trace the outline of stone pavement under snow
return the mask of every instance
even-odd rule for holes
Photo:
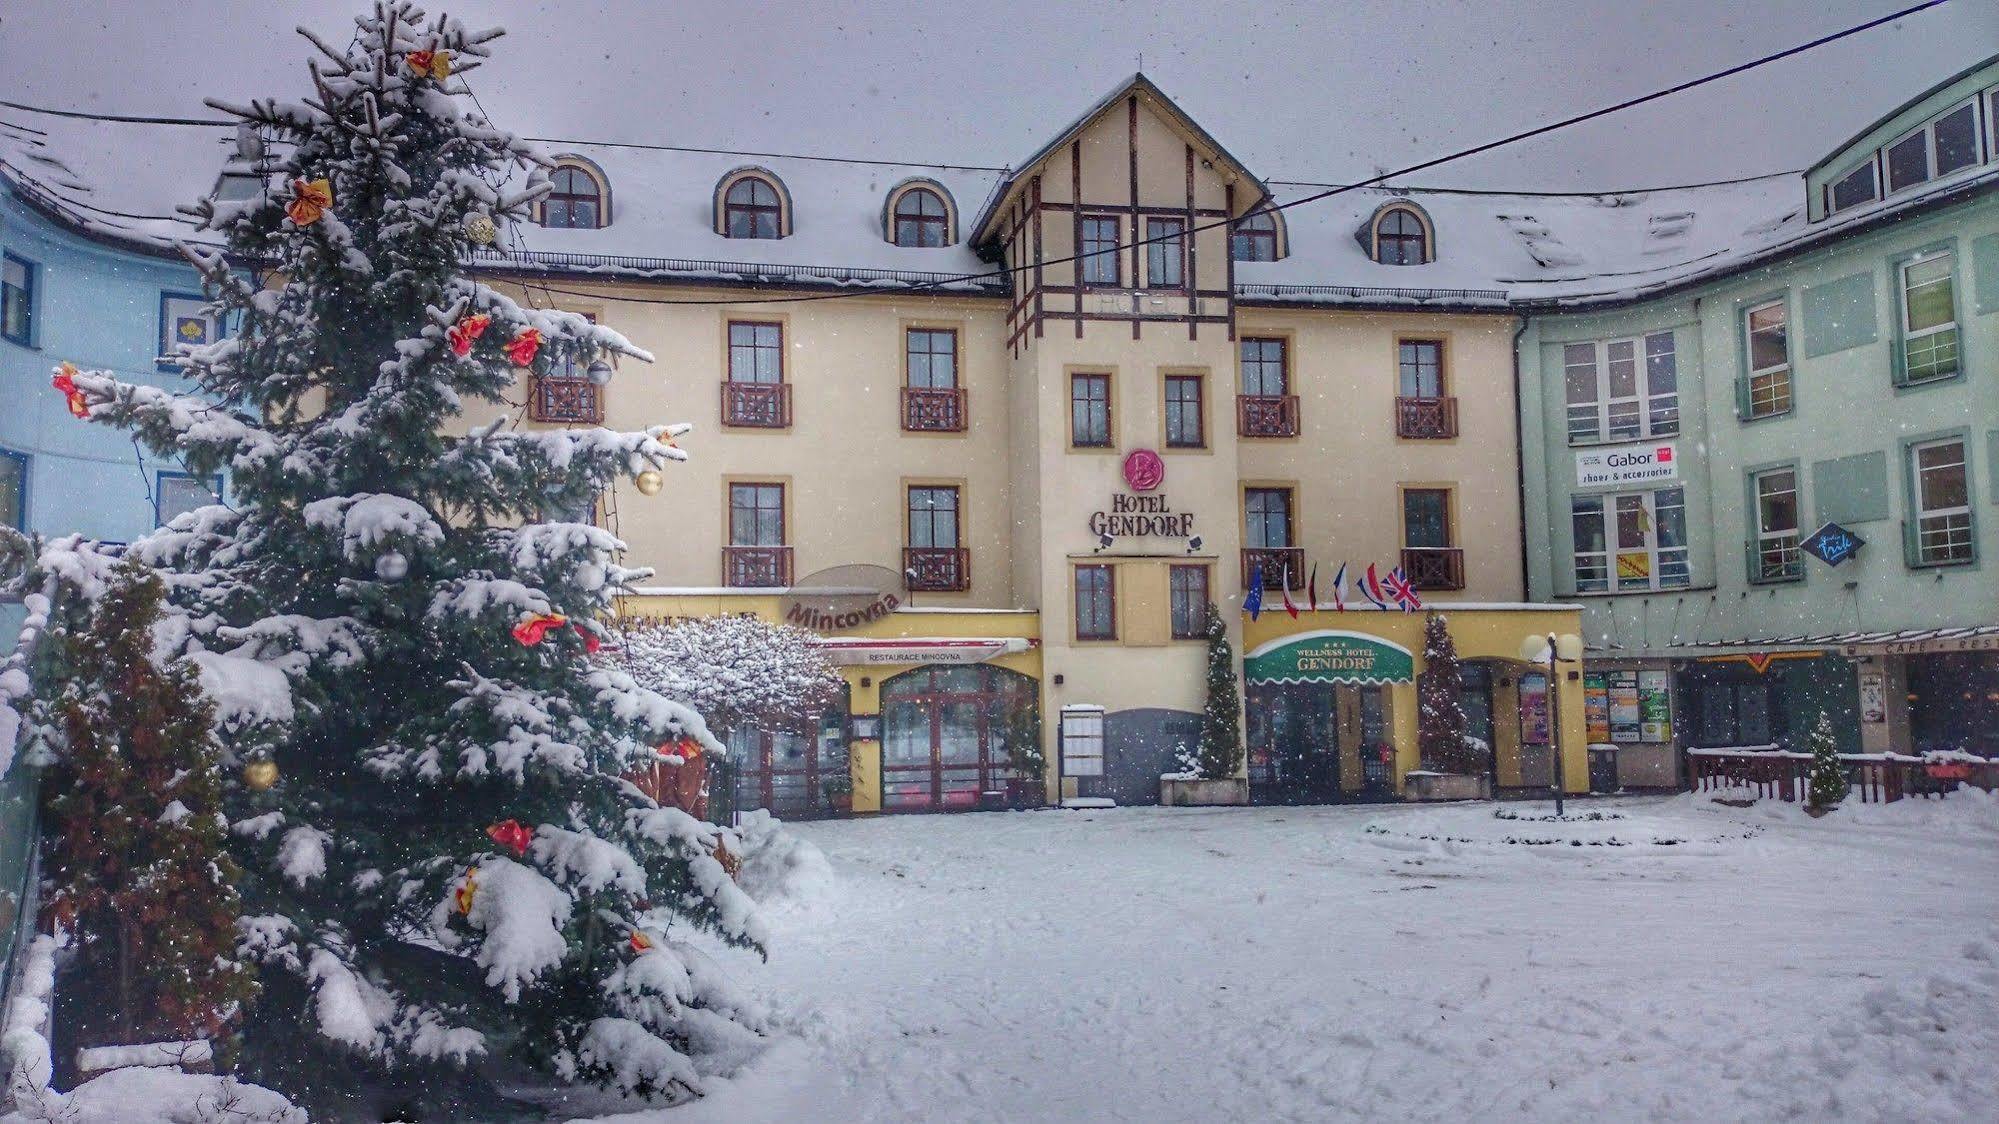
[[[619,1117],[621,1121],[1298,1120],[1999,1120],[1999,802],[1967,792],[1946,800],[1848,808],[1817,822],[1786,805],[1733,810],[1688,796],[1571,802],[1570,813],[1616,817],[1550,824],[1550,804],[1046,812],[891,818],[797,826],[830,859],[830,877],[808,863],[775,914],[768,992],[795,1013],[797,1035],[691,1107]]]

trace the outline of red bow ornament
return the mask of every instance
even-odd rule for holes
[[[423,49],[409,52],[406,56],[406,62],[409,67],[420,75],[427,75],[441,82],[451,74],[451,51],[440,49]]]
[[[647,935],[641,931],[634,929],[628,942],[634,954],[643,953],[653,948],[653,943]]]
[[[545,638],[548,631],[568,623],[566,616],[551,613],[532,616],[518,624],[512,629],[512,636],[518,643],[528,647],[538,646]]]
[[[469,355],[473,345],[491,323],[491,316],[481,313],[466,316],[447,330],[447,335],[452,352],[461,358]]]
[[[586,654],[594,654],[601,648],[601,641],[595,633],[577,622],[570,622],[571,628],[578,633],[582,640]]]
[[[518,857],[523,856],[534,836],[534,832],[512,818],[489,826],[486,833],[496,844],[511,851]]]
[[[469,915],[477,889],[477,866],[468,867],[461,885],[454,891],[453,900],[458,913]]]
[[[88,417],[89,407],[88,399],[76,385],[74,379],[79,372],[72,362],[65,361],[60,366],[51,383],[52,387],[65,395],[69,411],[77,418],[82,419]]]
[[[530,327],[521,330],[506,346],[506,353],[513,364],[519,367],[526,367],[532,364],[542,343],[542,336],[538,329]]]
[[[310,181],[301,178],[293,180],[293,197],[287,208],[287,213],[296,226],[303,227],[308,226],[318,221],[326,210],[332,206],[333,198],[330,181],[324,177]]]

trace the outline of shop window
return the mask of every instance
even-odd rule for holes
[[[1079,565],[1074,568],[1076,636],[1078,640],[1115,640],[1117,636],[1115,594],[1115,569],[1108,564]]]
[[[1081,220],[1081,252],[1082,282],[1087,285],[1119,286],[1122,282],[1122,274],[1119,242],[1121,221],[1115,216],[1084,216]]]
[[[1165,444],[1170,448],[1205,448],[1205,434],[1204,379],[1201,375],[1167,375],[1164,381],[1166,420]]]
[[[39,265],[11,254],[0,254],[0,337],[23,346],[33,346],[36,291],[39,275]]]
[[[1746,309],[1744,327],[1748,373],[1745,387],[1743,416],[1754,420],[1788,413],[1792,407],[1792,381],[1788,337],[1788,317],[1786,301],[1782,298]]]
[[[1569,440],[1571,444],[1658,438],[1679,433],[1679,420],[1675,342],[1671,330],[1636,338],[1566,344],[1562,350]]]
[[[1973,514],[1970,506],[1967,444],[1960,438],[1917,444],[1910,451],[1916,506],[1912,564],[1920,567],[1968,564],[1974,560]]]
[[[1798,481],[1796,469],[1785,468],[1757,473],[1751,479],[1756,511],[1756,536],[1753,546],[1752,579],[1759,582],[1795,581],[1803,576],[1799,526]]]
[[[27,487],[29,456],[0,447],[0,525],[23,531],[26,527]]]
[[[1174,639],[1201,639],[1205,637],[1208,610],[1210,602],[1208,584],[1208,567],[1204,565],[1172,565],[1169,572],[1171,625],[1171,633]]]
[[[786,543],[786,518],[785,485],[772,482],[740,482],[729,484],[729,545],[724,548],[724,584],[733,587],[765,587],[788,586],[791,581],[791,549]]]
[[[156,477],[155,500],[155,526],[165,526],[182,514],[220,502],[222,480],[220,476],[200,477],[180,472],[159,472]]]
[[[1147,286],[1151,288],[1183,288],[1185,283],[1185,220],[1180,218],[1155,218],[1147,219],[1146,234]]]
[[[1901,384],[1909,385],[1949,378],[1960,371],[1959,334],[1955,314],[1954,277],[1954,254],[1943,252],[1919,257],[1900,264]]]
[[[784,381],[784,331],[781,323],[731,321],[728,325],[728,353],[727,380],[723,386],[722,420],[724,425],[763,428],[783,428],[791,424],[790,388]]]
[[[966,429],[965,396],[958,377],[958,332],[950,329],[910,328],[905,331],[905,382],[902,396],[904,429],[917,432],[957,432]]]
[[[1099,373],[1077,373],[1071,375],[1071,444],[1077,447],[1108,447],[1112,446],[1111,411],[1111,376]]]
[[[968,553],[960,543],[960,489],[955,486],[912,486],[907,491],[907,545],[905,549],[905,578],[911,591],[962,591],[969,586]]]
[[[1645,492],[1574,496],[1572,502],[1573,561],[1576,593],[1625,592],[1689,587],[1690,573],[1685,531],[1684,489],[1671,488]]]

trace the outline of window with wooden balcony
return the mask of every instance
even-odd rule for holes
[[[907,545],[904,552],[904,575],[907,586],[912,591],[955,592],[969,589],[969,552],[960,544],[961,490],[955,486],[924,485],[907,488]]]
[[[1396,430],[1398,437],[1413,439],[1448,439],[1458,436],[1456,398],[1449,394],[1444,363],[1445,346],[1442,340],[1401,340],[1398,345],[1398,395],[1396,401]]]
[[[757,428],[785,428],[791,424],[790,386],[784,381],[783,325],[779,323],[731,321],[728,325],[728,377],[722,388],[722,420],[724,425]]]
[[[1244,337],[1239,344],[1241,390],[1237,398],[1239,435],[1245,437],[1295,437],[1299,431],[1298,397],[1293,393],[1289,372],[1288,341],[1283,338]]]
[[[1117,638],[1115,571],[1114,566],[1103,564],[1077,565],[1074,569],[1075,633],[1078,640],[1113,640]]]
[[[1071,446],[1087,448],[1109,448],[1112,444],[1111,429],[1110,375],[1098,373],[1076,373],[1071,375]]]
[[[1165,443],[1168,448],[1198,449],[1206,447],[1205,428],[1204,377],[1195,374],[1167,375],[1164,380],[1165,416]]]
[[[790,546],[786,544],[785,486],[780,483],[740,482],[729,484],[729,543],[724,548],[724,585],[734,587],[780,587],[790,585],[792,580],[792,559]]]
[[[1294,491],[1287,487],[1250,487],[1244,493],[1244,545],[1241,551],[1242,580],[1246,589],[1260,580],[1264,588],[1301,588],[1304,582],[1302,549],[1295,546]]]
[[[1208,608],[1210,604],[1208,566],[1199,564],[1177,564],[1169,567],[1171,634],[1174,639],[1195,640],[1205,638]]]
[[[958,365],[958,334],[954,329],[906,329],[905,348],[905,383],[902,393],[902,425],[905,430],[919,432],[960,432],[967,427],[965,392],[959,384]]]
[[[1462,551],[1454,542],[1451,514],[1451,492],[1446,488],[1407,488],[1402,491],[1404,538],[1401,561],[1404,573],[1418,590],[1455,590],[1464,588]]]
[[[551,360],[544,371],[529,375],[529,416],[532,421],[546,423],[597,425],[603,423],[605,389],[589,381],[587,369],[579,365],[580,357],[572,350],[564,350]],[[585,313],[585,318],[595,323],[596,315]]]

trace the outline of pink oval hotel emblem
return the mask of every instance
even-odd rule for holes
[[[1123,474],[1127,484],[1134,492],[1151,492],[1162,484],[1164,475],[1164,462],[1158,453],[1149,449],[1138,449],[1129,454],[1123,463]]]

